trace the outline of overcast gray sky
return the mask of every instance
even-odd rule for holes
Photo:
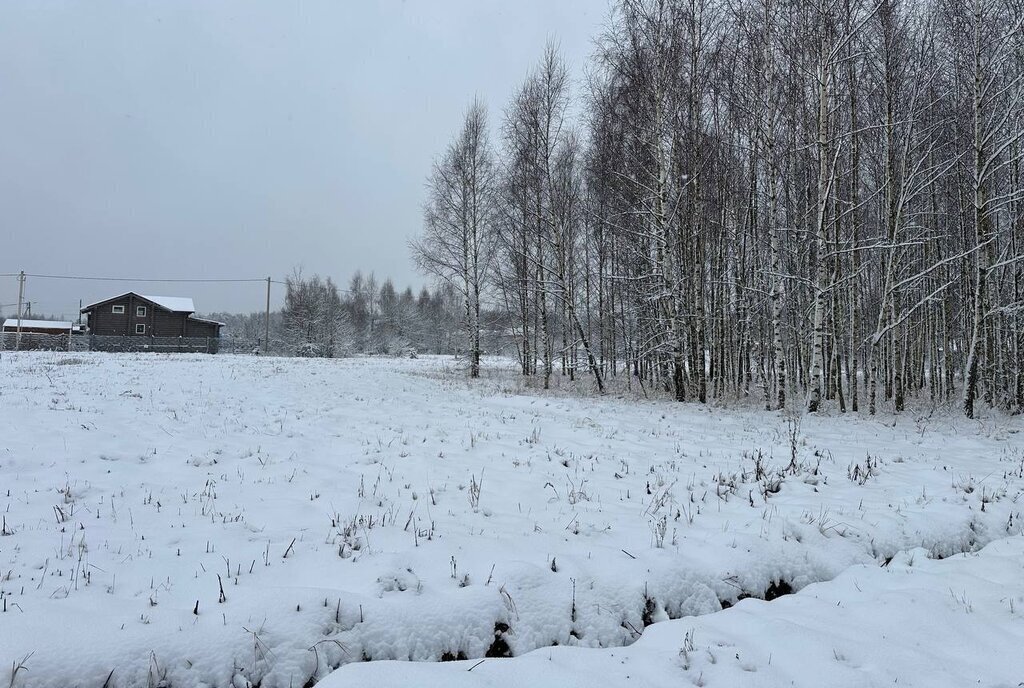
[[[80,0],[76,2],[5,0],[0,3],[0,272],[139,277],[283,277],[296,265],[345,283],[356,268],[394,277],[397,286],[423,284],[411,265],[405,241],[420,228],[424,178],[434,157],[446,146],[475,92],[489,104],[494,134],[505,102],[536,61],[549,37],[558,40],[577,79],[608,8],[606,0],[390,0],[283,2],[244,0]],[[26,291],[35,312],[75,314],[78,304],[132,289],[143,293],[194,296],[200,311],[262,309],[261,285],[134,285],[29,279]],[[16,280],[0,277],[0,305],[17,301]]]

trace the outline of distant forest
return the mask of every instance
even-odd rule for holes
[[[379,281],[373,273],[364,274],[358,271],[352,276],[346,288],[340,288],[330,277],[306,276],[295,270],[285,281],[285,301],[281,309],[270,314],[270,351],[275,354],[321,357],[341,357],[360,353],[405,356],[421,353],[456,354],[465,350],[459,295],[453,287],[443,284],[434,289],[424,287],[416,294],[408,287],[399,293],[389,277]],[[224,337],[256,349],[264,336],[266,317],[264,312],[241,314],[221,312],[205,316],[225,323]],[[486,339],[491,347],[501,348],[501,313],[492,313]]]

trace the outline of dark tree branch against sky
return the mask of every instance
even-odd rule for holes
[[[262,1],[45,2],[7,0],[0,7],[0,272],[173,277],[284,277],[294,265],[345,282],[356,268],[392,276],[399,285],[419,283],[405,241],[421,228],[425,177],[437,152],[453,136],[466,103],[477,94],[497,112],[551,38],[557,40],[577,79],[608,7],[603,0],[484,2],[474,0],[275,3]],[[72,314],[79,303],[119,290],[123,285],[36,280],[27,287],[36,311]],[[263,295],[258,285],[197,284],[187,288],[202,310],[259,310]],[[16,280],[1,279],[0,304],[17,300]]]

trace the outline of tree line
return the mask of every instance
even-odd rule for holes
[[[614,377],[693,401],[755,397],[768,408],[801,407],[813,413],[827,403],[841,411],[903,410],[909,397],[954,404],[973,417],[979,404],[1019,413],[1024,407],[1024,188],[1021,177],[1024,140],[1024,0],[616,0],[586,68],[586,78],[574,85],[556,46],[550,46],[493,122],[479,99],[469,105],[461,129],[429,173],[423,231],[411,244],[420,269],[451,287],[456,295],[471,375],[479,375],[481,311],[493,307],[504,313],[523,373],[550,385],[554,376],[588,375],[600,391]]]
[[[379,281],[373,273],[364,274],[358,270],[351,278],[347,289],[340,288],[330,277],[306,276],[296,269],[285,281],[285,300],[281,309],[270,314],[270,351],[277,354],[317,357],[338,357],[360,353],[399,356],[419,353],[458,354],[464,348],[459,333],[462,326],[458,316],[458,300],[452,288],[442,285],[435,289],[424,288],[417,294],[409,287],[399,293],[390,278]],[[255,349],[264,336],[266,314],[257,312],[249,314],[216,313],[209,316],[225,323],[230,337],[253,344]]]

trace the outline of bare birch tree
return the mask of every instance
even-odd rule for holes
[[[462,129],[445,154],[435,165],[428,182],[428,201],[425,209],[423,234],[411,242],[410,247],[420,270],[454,287],[463,298],[463,321],[471,377],[479,377],[481,356],[481,300],[485,290],[488,273],[488,262],[492,256],[495,183],[495,168],[488,138],[486,109],[478,98],[471,105],[466,114]]]

